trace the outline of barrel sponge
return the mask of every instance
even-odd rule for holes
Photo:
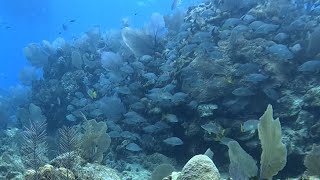
[[[204,155],[196,155],[188,161],[181,171],[181,173],[177,179],[178,180],[218,180],[220,179],[220,175],[218,170],[213,162],[208,156]]]
[[[260,179],[271,179],[275,175],[281,170],[283,169],[286,164],[287,152],[286,146],[282,142],[281,124],[280,123],[279,118],[273,120],[273,110],[271,105],[268,105],[267,109],[264,114],[260,117],[260,121],[258,127],[258,131],[260,142],[261,140],[262,151],[260,163]]]

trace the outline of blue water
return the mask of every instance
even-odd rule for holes
[[[40,42],[44,40],[52,41],[58,37],[62,37],[66,39],[70,39],[74,36],[78,36],[82,33],[87,31],[95,25],[99,25],[104,30],[117,29],[121,28],[121,18],[128,18],[132,26],[141,27],[146,23],[153,12],[158,12],[162,14],[167,14],[171,13],[171,8],[172,0],[82,0],[0,0],[0,59],[1,63],[0,68],[0,88],[5,89],[18,83],[18,76],[20,69],[27,65],[27,61],[23,55],[22,50],[28,43],[35,42]],[[180,6],[186,6],[196,2],[190,0],[185,0]],[[64,23],[69,28],[65,31],[62,27]],[[71,24],[69,20],[76,20]]]

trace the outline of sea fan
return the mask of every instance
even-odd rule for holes
[[[47,134],[46,133],[46,127],[47,125],[45,121],[40,121],[42,122],[30,122],[30,127],[25,127],[25,129],[23,133],[23,138],[22,153],[25,158],[25,164],[29,167],[34,169],[36,173],[35,179],[37,180],[40,178],[39,175],[38,171],[40,166],[44,164],[45,159],[48,147],[47,148],[46,138]]]

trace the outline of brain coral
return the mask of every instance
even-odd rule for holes
[[[218,170],[213,162],[208,156],[204,155],[196,155],[188,161],[184,167],[183,167],[182,171],[177,180],[218,180],[220,179],[220,175]]]

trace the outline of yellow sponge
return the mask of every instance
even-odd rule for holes
[[[282,143],[281,138],[282,135],[281,130],[281,126],[279,118],[273,120],[273,110],[271,105],[268,105],[267,109],[264,114],[260,117],[260,121],[258,127],[259,138],[261,142],[262,150],[261,158],[260,163],[260,179],[271,179],[275,175],[281,170],[283,169],[286,163],[287,153],[286,146]]]

